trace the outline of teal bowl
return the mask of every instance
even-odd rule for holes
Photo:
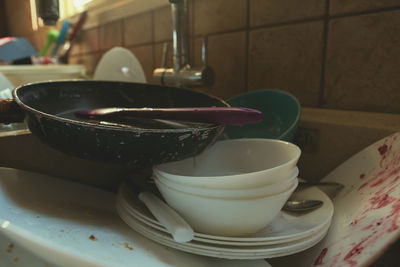
[[[292,95],[284,91],[278,90],[257,90],[237,96],[226,101],[233,107],[244,107],[256,109],[263,112],[264,118],[262,122],[255,124],[250,124],[242,126],[227,126],[222,137],[225,139],[253,138],[260,138],[277,139],[292,142],[296,131],[301,112],[301,107],[298,100]]]

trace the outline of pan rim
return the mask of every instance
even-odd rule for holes
[[[61,117],[44,112],[36,109],[26,104],[20,99],[18,95],[18,91],[29,86],[33,86],[42,84],[57,83],[93,83],[97,82],[106,83],[110,83],[137,84],[137,83],[114,81],[106,81],[96,80],[96,81],[77,79],[66,79],[62,80],[49,80],[37,82],[28,83],[20,85],[13,89],[12,93],[14,100],[24,111],[28,111],[38,116],[43,117],[60,122],[64,123],[68,123],[79,126],[94,128],[102,130],[108,130],[132,132],[147,133],[186,133],[196,131],[204,131],[216,129],[223,127],[226,125],[214,124],[204,124],[204,126],[178,129],[154,129],[138,128],[110,125],[105,125],[92,122],[88,122],[70,119]],[[193,92],[205,95],[209,97],[217,100],[224,104],[228,107],[231,107],[227,102],[221,99],[210,94],[196,91]],[[182,90],[189,90],[182,88],[176,88]],[[158,85],[151,85],[154,86],[160,86]]]

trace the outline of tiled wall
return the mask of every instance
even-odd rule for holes
[[[207,33],[209,44],[209,64],[216,72],[216,81],[213,87],[204,90],[225,99],[247,91],[265,88],[274,88],[289,91],[297,97],[303,106],[367,111],[400,113],[400,1],[396,0],[223,0],[191,0],[191,49],[192,65],[198,66],[200,61],[201,36]],[[113,46],[124,46],[133,51],[142,64],[148,79],[151,83],[152,70],[161,64],[162,43],[172,41],[172,27],[170,7],[167,0],[165,7],[87,30],[82,34],[80,43],[74,49],[71,60],[74,63],[83,63],[92,72],[101,55]],[[168,65],[172,67],[172,60],[170,56]]]

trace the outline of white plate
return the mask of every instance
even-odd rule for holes
[[[324,202],[323,206],[318,209],[308,213],[299,215],[291,213],[281,212],[273,222],[262,230],[250,236],[236,237],[214,236],[195,232],[194,240],[208,243],[232,245],[269,245],[292,241],[311,235],[318,231],[330,221],[333,215],[334,209],[333,205],[329,197],[316,187],[311,187],[295,193],[294,196],[299,199],[318,199]],[[124,206],[129,214],[145,224],[160,231],[168,232],[152,215],[134,194],[128,190],[123,188],[118,194],[118,203]]]
[[[313,246],[322,240],[327,233],[329,228],[329,224],[319,232],[312,237],[304,240],[295,245],[291,245],[290,248],[283,247],[278,249],[279,248],[272,248],[269,251],[266,247],[264,250],[252,251],[245,250],[241,252],[221,251],[215,248],[208,248],[210,249],[196,247],[186,245],[189,243],[177,243],[173,241],[162,238],[153,232],[139,226],[135,226],[137,231],[141,233],[145,236],[157,242],[180,250],[185,251],[196,254],[214,257],[230,259],[259,259],[279,257],[289,255],[300,252],[309,248]]]
[[[331,222],[326,223],[320,230],[312,235],[306,237],[295,241],[287,242],[279,244],[269,245],[238,246],[234,246],[214,244],[206,244],[202,242],[194,241],[189,242],[185,243],[179,243],[179,245],[192,248],[210,250],[216,252],[229,252],[248,255],[249,253],[268,252],[266,253],[284,250],[290,250],[294,248],[301,247],[304,242],[308,242],[308,240],[313,238],[328,228]],[[122,219],[129,225],[134,225],[133,229],[137,227],[150,233],[155,236],[159,239],[164,240],[175,243],[177,243],[170,235],[162,231],[159,231],[144,224],[127,213],[122,206],[118,206],[117,210]]]
[[[392,244],[400,237],[400,133],[396,133],[381,140],[364,149],[339,166],[324,178],[322,180],[342,183],[345,187],[334,199],[335,213],[329,233],[322,243],[314,248],[294,256],[287,257],[271,262],[274,267],[295,265],[300,266],[368,266],[375,260]]]
[[[326,234],[329,228],[329,223],[323,227],[320,231],[306,238],[295,241],[277,245],[245,247],[234,247],[214,245],[211,244],[205,245],[199,242],[193,241],[186,243],[177,243],[167,234],[150,227],[142,223],[131,216],[120,206],[117,209],[122,219],[134,229],[150,239],[170,247],[196,254],[222,258],[235,259],[257,259],[277,257],[296,253],[311,247],[320,241]]]
[[[105,53],[102,57],[98,64],[94,73],[93,79],[96,80],[122,81],[129,82],[146,83],[146,80],[143,69],[140,63],[134,54],[129,50],[125,48],[119,47],[114,47]]]
[[[173,250],[153,242],[134,231],[122,221],[115,210],[115,194],[94,188],[48,176],[7,168],[0,168],[0,234],[4,236],[17,247],[21,247],[52,264],[59,266],[130,266],[134,263],[138,266],[240,266],[270,266],[264,261],[231,261],[205,257]],[[19,264],[23,263],[22,255]]]

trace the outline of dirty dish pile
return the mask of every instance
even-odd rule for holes
[[[297,175],[298,171],[296,165],[301,153],[300,149],[296,145],[279,140],[261,139],[239,139],[219,141],[194,158],[157,165],[153,167],[153,178],[158,189],[168,204],[178,212],[196,231],[207,234],[226,236],[240,236],[252,234],[267,226],[279,213],[281,209],[298,185]]]
[[[309,248],[320,242],[323,237],[327,234],[332,218],[334,210],[333,204],[327,195],[316,187],[310,187],[294,193],[292,197],[303,199],[308,199],[312,198],[322,201],[323,205],[318,209],[303,214],[280,211],[271,223],[259,231],[253,234],[237,237],[231,237],[206,234],[195,231],[193,239],[189,242],[184,243],[176,242],[169,232],[151,213],[142,202],[138,199],[137,195],[131,192],[131,188],[121,185],[118,192],[116,204],[118,213],[124,222],[137,232],[150,239],[156,242],[172,248],[194,254],[203,255],[212,257],[234,259],[259,259],[280,257],[300,252]]]

